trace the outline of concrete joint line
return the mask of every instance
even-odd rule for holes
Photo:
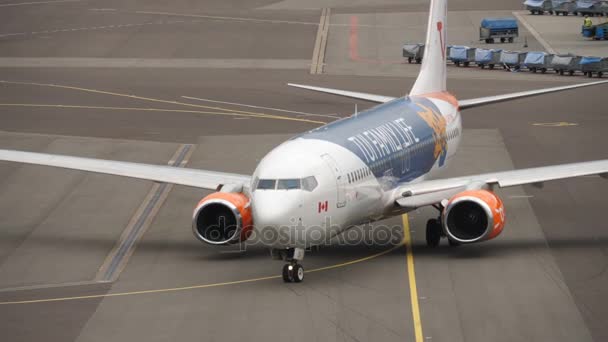
[[[108,255],[99,269],[94,280],[98,282],[112,282],[116,281],[128,262],[129,258],[133,253],[138,242],[149,227],[165,201],[173,186],[172,184],[164,183],[155,183],[136,212],[123,232],[120,238],[115,246]],[[186,145],[181,145],[170,160],[169,165],[176,167],[184,167],[193,152],[193,145]]]
[[[324,61],[328,35],[330,14],[330,8],[323,8],[321,14],[320,22],[318,27],[312,59],[310,71],[311,74],[322,74],[323,72]]]

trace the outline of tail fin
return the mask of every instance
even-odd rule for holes
[[[429,93],[442,92],[446,90],[446,44],[447,0],[431,0],[429,19],[427,29],[427,34],[423,59],[419,75],[409,95],[420,95]]]

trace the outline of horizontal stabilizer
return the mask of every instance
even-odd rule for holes
[[[596,82],[592,82],[573,85],[564,86],[549,88],[527,91],[512,93],[508,94],[484,97],[466,100],[459,100],[459,105],[460,109],[466,109],[496,103],[522,98],[557,92],[573,89],[591,86],[608,83],[608,81],[598,81]]]
[[[288,86],[290,86],[309,90],[324,93],[342,96],[352,98],[364,100],[379,103],[385,103],[391,101],[395,99],[395,97],[384,96],[365,93],[342,90],[320,87],[311,86],[296,84],[288,83]]]

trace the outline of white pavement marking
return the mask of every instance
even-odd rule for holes
[[[40,31],[25,32],[19,33],[10,33],[0,34],[0,37],[5,37],[19,35],[35,35],[43,33],[48,33],[65,32],[87,30],[93,30],[112,29],[135,26],[150,25],[178,24],[179,23],[194,23],[198,21],[166,21],[168,22],[161,21],[156,22],[140,23],[120,24],[102,26],[91,27],[75,28],[70,28]]]
[[[8,34],[0,34],[0,37],[5,37],[19,35],[25,35],[28,33],[10,33]]]
[[[83,0],[56,0],[54,1],[50,1],[30,2],[19,3],[5,4],[0,4],[0,7],[7,7],[18,6],[29,5],[48,4],[59,3],[76,2],[80,2]]]
[[[251,105],[239,103],[221,101],[201,98],[192,97],[186,96],[182,96],[182,98],[207,102],[225,104],[238,106],[251,108],[271,110],[273,111],[298,114],[305,116],[313,116],[326,117],[330,118],[339,119],[340,117],[335,115],[325,114],[316,114],[296,111],[267,107]]]
[[[309,66],[310,60],[286,59],[172,59],[122,58],[92,58],[48,57],[0,57],[0,67],[7,68],[51,67],[70,68],[91,68],[95,67],[120,68],[201,68],[224,69],[273,69],[296,70],[307,70]]]
[[[166,12],[139,11],[138,11],[134,13],[140,14],[161,15],[186,17],[201,18],[220,20],[237,21],[250,22],[261,23],[284,24],[314,25],[320,25],[315,22],[292,21],[286,20],[263,19],[240,17],[235,17],[215,16],[207,15],[185,14]]]
[[[51,30],[15,33],[0,33],[0,38],[21,35],[35,35],[45,33],[67,32],[89,30],[102,30],[136,26],[151,25],[180,24],[190,24],[203,22],[203,20],[192,20],[188,21],[182,20],[176,20],[172,21],[162,21],[142,23],[137,23],[119,24],[104,26],[58,29]],[[201,15],[173,14],[169,13],[147,12],[128,12],[130,13],[167,15],[193,17],[200,17],[220,21],[232,20],[238,22],[270,23],[277,24],[291,24],[314,25],[321,25],[317,23],[264,19],[247,18],[225,17],[217,17]],[[343,24],[329,24],[329,8],[325,19],[326,23],[320,32],[323,33],[319,41],[322,46],[318,51],[320,56],[316,60],[321,62],[318,65],[322,72],[325,49],[327,41],[328,30],[329,26],[347,26]],[[366,25],[358,25],[361,27],[366,26],[377,28],[380,26]]]
[[[542,37],[523,17],[519,12],[512,12],[513,14],[526,28],[534,37],[545,49],[548,53],[552,54],[556,54],[557,53]]]

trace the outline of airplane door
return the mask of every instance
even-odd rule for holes
[[[335,159],[328,154],[324,154],[320,156],[327,164],[332,171],[336,180],[337,190],[337,199],[336,203],[338,208],[346,207],[345,193],[346,179],[342,173]]]

